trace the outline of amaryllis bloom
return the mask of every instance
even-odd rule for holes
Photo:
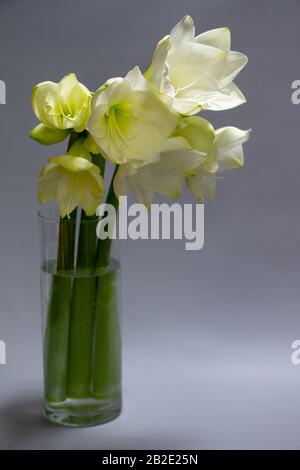
[[[105,191],[104,186],[104,182],[98,167],[87,158],[87,154],[83,149],[82,156],[74,156],[80,148],[78,141],[73,147],[68,154],[56,157],[49,158],[48,163],[41,171],[38,180],[38,199],[40,203],[45,203],[55,201],[58,203],[60,215],[62,218],[68,215],[77,207],[81,207],[87,215],[93,215],[101,201]]]
[[[214,130],[211,124],[203,118],[192,116],[183,118],[175,133],[185,138],[189,143],[192,148],[206,153],[206,157],[195,170],[194,174],[186,175],[187,186],[199,203],[203,203],[205,198],[212,199],[215,197],[216,187],[216,175],[225,171],[243,167],[244,163],[243,145],[249,138],[250,134],[250,130],[242,130],[231,126]]]
[[[203,204],[205,197],[212,199],[215,194],[216,174],[231,169],[242,167],[244,163],[243,150],[242,144],[248,140],[250,131],[244,131],[234,127],[225,127],[215,131],[212,125],[206,120],[200,117],[190,116],[182,119],[173,134],[162,147],[159,161],[140,167],[136,167],[133,162],[119,167],[114,183],[114,188],[117,195],[124,195],[130,190],[137,201],[149,207],[155,192],[173,199],[178,199],[181,194],[182,186],[185,178],[188,187],[198,201]]]
[[[91,114],[87,128],[105,158],[109,159],[112,163],[123,164],[135,160],[142,164],[157,160],[162,146],[179,121],[179,116],[167,107],[149,87],[137,66],[123,78],[111,79],[98,90],[93,97]]]
[[[64,134],[67,135],[72,128],[78,133],[84,130],[90,114],[90,108],[92,96],[90,92],[83,84],[79,83],[75,74],[71,73],[65,77],[58,83],[50,82],[52,81],[43,82],[35,86],[32,93],[32,103],[33,109],[37,117],[42,123],[31,132],[31,137],[40,142],[51,144],[63,139]]]
[[[206,155],[204,152],[192,149],[186,139],[178,136],[169,138],[162,147],[159,160],[144,166],[136,166],[134,161],[125,165],[121,165],[118,170],[114,182],[114,189],[117,196],[125,195],[130,189],[137,202],[144,204],[149,208],[152,202],[154,192],[159,193],[171,199],[180,199],[182,188],[185,176],[195,174],[196,169],[204,159]]]
[[[151,65],[144,75],[149,82],[163,97],[167,97],[175,110],[182,114],[196,114],[202,109],[223,110],[235,107],[245,102],[245,97],[233,81],[240,71],[247,64],[247,57],[242,53],[231,51],[231,34],[228,28],[214,29],[196,36],[194,23],[190,16],[185,16],[172,30],[169,35],[162,39],[158,44],[154,53]]]

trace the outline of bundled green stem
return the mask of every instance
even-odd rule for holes
[[[118,271],[113,269],[107,271],[97,279],[97,285],[95,311],[94,340],[94,350],[92,368],[92,393],[95,398],[104,400],[113,397],[117,398],[120,393],[121,371],[121,344],[117,293]]]
[[[107,238],[104,240],[98,240],[95,261],[95,270],[105,269],[104,274],[97,278],[96,298],[95,307],[94,342],[92,373],[92,392],[94,397],[104,399],[113,394],[118,395],[120,392],[121,370],[120,366],[121,358],[121,343],[118,310],[117,283],[117,278],[118,272],[110,265],[111,239]],[[117,212],[118,206],[118,199],[115,194],[113,184],[118,167],[116,166],[109,189],[106,203],[114,206]]]
[[[57,274],[53,274],[48,307],[44,346],[45,395],[47,400],[55,402],[63,401],[66,397],[66,381],[69,327],[69,319],[72,296],[72,281],[71,272],[74,266],[75,238],[75,213],[71,213],[71,223],[62,220],[59,227],[59,245],[57,261]],[[69,272],[69,276],[65,274]]]
[[[71,222],[61,220],[59,228],[59,242],[57,262],[57,274],[53,275],[48,310],[48,315],[45,339],[46,400],[58,402],[67,398],[82,399],[92,397],[103,398],[119,393],[120,385],[120,332],[119,328],[116,269],[110,269],[111,239],[97,240],[96,232],[97,220],[96,216],[89,217],[82,211],[77,224],[79,230],[77,260],[75,255],[76,223],[76,210],[71,216]],[[113,181],[117,168],[116,168],[110,186],[106,202],[118,209],[118,202],[113,189]],[[103,176],[106,161],[100,156],[92,155],[93,163],[98,165]],[[71,135],[69,146],[74,143],[74,135]],[[74,262],[76,261],[76,267],[74,272]],[[69,271],[72,276],[65,275]]]
[[[107,238],[103,240],[98,240],[95,261],[95,269],[108,266],[110,256],[112,239]],[[118,166],[116,165],[112,178],[111,182],[106,201],[106,204],[110,204],[113,205],[117,213],[119,203],[118,199],[115,194],[114,189],[114,179],[118,169]]]
[[[96,285],[96,278],[93,273],[96,249],[96,228],[98,220],[95,216],[88,216],[82,211],[80,218],[79,231],[78,252],[76,270],[76,276],[73,283],[73,291],[70,318],[67,381],[67,396],[70,398],[81,399],[90,397],[91,379],[91,370],[93,343],[94,311],[95,307]],[[103,177],[105,168],[105,161],[100,155],[92,155],[93,163],[97,164]]]
[[[80,227],[76,273],[73,284],[72,301],[71,306],[69,332],[68,366],[67,377],[67,396],[70,398],[87,398],[90,393],[91,361],[92,355],[93,336],[94,310],[96,287],[96,278],[91,275],[96,245],[96,229],[97,219],[88,217],[83,214],[81,220]]]

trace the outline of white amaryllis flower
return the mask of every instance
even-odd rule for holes
[[[33,88],[32,97],[32,104],[34,112],[38,118],[48,129],[57,130],[64,130],[73,129],[78,132],[83,131],[90,113],[91,93],[82,83],[78,82],[76,75],[72,73],[63,78],[58,84],[50,81],[40,83]]]
[[[150,67],[144,74],[146,78],[158,92],[172,100],[174,109],[179,113],[188,115],[198,113],[201,109],[222,110],[233,108],[245,102],[245,97],[233,81],[240,71],[247,64],[247,57],[242,53],[231,51],[231,34],[228,28],[213,29],[195,37],[195,27],[191,16],[185,16],[172,30],[169,35],[162,39],[156,47]]]
[[[175,136],[168,139],[161,148],[160,158],[158,161],[142,166],[136,165],[134,161],[120,166],[114,180],[114,189],[117,197],[127,194],[130,189],[137,202],[144,204],[149,208],[151,204],[154,191],[172,199],[179,199],[181,194],[182,187],[185,176],[195,174],[196,169],[204,159],[206,154],[200,151],[192,149],[185,138],[179,136]]]
[[[216,187],[216,174],[232,169],[240,168],[244,166],[243,144],[249,139],[250,134],[250,130],[242,130],[235,127],[225,127],[215,130],[208,121],[199,117],[192,116],[183,118],[175,133],[185,138],[189,143],[192,148],[206,153],[206,157],[200,164],[192,175],[186,175],[187,186],[199,203],[203,203],[205,198],[212,199],[215,197]]]
[[[97,208],[100,203],[105,191],[103,178],[100,173],[99,167],[92,163],[90,156],[84,147],[82,142],[79,139],[71,148],[67,154],[56,157],[49,158],[48,163],[41,171],[38,180],[38,199],[40,203],[45,203],[53,201],[57,201],[59,208],[60,216],[63,218],[71,213],[77,207],[81,207],[87,215],[91,215],[95,214]]]
[[[151,164],[140,167],[135,166],[134,162],[119,167],[114,183],[114,188],[117,196],[125,195],[130,189],[137,201],[149,207],[152,201],[153,193],[157,192],[172,199],[179,199],[184,178],[186,178],[188,187],[199,202],[204,202],[205,197],[213,198],[215,194],[216,174],[227,170],[242,167],[244,162],[242,145],[249,137],[250,130],[244,131],[234,127],[226,127],[215,131],[212,125],[206,120],[200,117],[190,116],[182,119],[176,130],[161,149],[160,160]]]
[[[169,109],[149,87],[148,83],[142,75],[137,66],[123,78],[111,79],[98,90],[93,97],[91,114],[87,128],[104,156],[114,163],[123,164],[134,160],[140,164],[144,164],[158,159],[161,146],[176,126],[180,117],[173,111]]]

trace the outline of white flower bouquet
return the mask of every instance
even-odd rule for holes
[[[197,114],[203,110],[221,111],[238,106],[245,102],[245,98],[233,80],[247,63],[247,57],[242,53],[231,51],[231,36],[228,28],[214,29],[196,36],[193,20],[187,15],[156,46],[150,66],[143,74],[137,65],[123,78],[111,78],[94,93],[81,84],[74,73],[66,76],[58,83],[47,81],[34,86],[32,97],[33,110],[40,122],[29,134],[34,140],[45,145],[53,145],[68,139],[66,154],[49,158],[48,163],[41,171],[38,180],[38,199],[40,203],[57,202],[59,211],[57,256],[51,268],[51,287],[47,300],[47,314],[44,343],[46,412],[50,419],[64,424],[79,425],[93,424],[113,419],[121,410],[120,336],[117,307],[116,270],[111,268],[111,239],[99,240],[96,235],[96,209],[105,197],[104,173],[107,162],[115,166],[105,201],[117,209],[119,197],[131,192],[136,200],[150,208],[154,192],[172,199],[180,198],[184,182],[199,203],[215,196],[217,175],[229,169],[241,168],[244,164],[243,145],[249,137],[249,130],[241,130],[235,127],[225,127],[215,130],[210,122]],[[105,406],[109,402],[109,411]]]

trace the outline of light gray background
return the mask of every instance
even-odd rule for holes
[[[300,394],[300,367],[290,364],[291,342],[300,337],[300,178],[299,138],[300,134],[300,108],[291,104],[291,81],[300,78],[300,2],[295,0],[88,0],[26,0],[0,0],[0,78],[7,82],[7,104],[0,106],[0,147],[1,159],[0,182],[0,336],[7,344],[7,366],[0,366],[0,448],[5,449],[82,449],[156,448],[209,449],[280,449],[299,448]],[[36,122],[31,110],[30,97],[32,85],[43,80],[57,81],[72,70],[92,90],[110,77],[123,75],[137,63],[143,69],[148,65],[154,45],[186,12],[193,16],[199,31],[227,25],[232,29],[233,47],[249,55],[249,64],[237,80],[249,103],[231,111],[206,114],[217,126],[233,125],[254,130],[246,151],[246,167],[219,180],[217,200],[206,205],[206,243],[202,252],[185,252],[183,242],[125,242],[122,247],[123,280],[124,410],[120,418],[110,424],[90,429],[65,429],[49,424],[41,416],[42,398],[42,364],[39,293],[39,254],[36,212],[36,176],[47,157],[61,153],[63,147],[43,148],[26,137]]]

